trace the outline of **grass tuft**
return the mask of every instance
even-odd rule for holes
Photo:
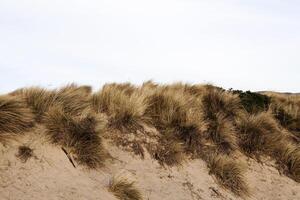
[[[34,124],[33,114],[32,113],[30,109],[26,107],[26,103],[20,98],[12,96],[7,95],[4,95],[0,96],[0,133],[21,133],[30,129]]]
[[[123,200],[141,200],[143,199],[141,194],[139,190],[135,187],[134,182],[129,182],[127,179],[123,178],[118,179],[114,178],[113,177],[110,181],[108,188],[110,192],[112,192],[118,199]]]
[[[214,142],[218,147],[221,152],[230,153],[238,148],[236,136],[235,123],[236,118],[241,117],[244,113],[241,106],[240,101],[238,96],[226,92],[222,89],[211,86],[207,86],[202,98],[204,118],[208,125],[207,132],[208,139]]]
[[[55,97],[55,93],[51,91],[46,90],[42,88],[36,87],[31,87],[29,88],[24,88],[16,91],[12,93],[12,95],[17,96],[24,98],[27,104],[32,110],[35,116],[35,120],[38,122],[41,122],[44,116],[44,115],[53,104],[54,102]]]
[[[16,91],[11,94],[15,96],[20,96],[25,99],[28,105],[32,110],[35,115],[35,120],[38,122],[42,122],[46,112],[53,106],[61,106],[65,112],[75,116],[79,116],[82,112],[86,112],[89,108],[90,110],[91,87],[87,86],[78,86],[74,84],[70,84],[57,90],[52,91],[43,89],[38,87],[33,87],[21,89]]]
[[[204,110],[205,118],[212,119],[214,119],[216,114],[222,112],[225,118],[232,118],[240,115],[242,111],[242,106],[240,102],[238,95],[232,94],[224,91],[217,88],[207,87],[211,89],[206,90],[202,97],[203,105],[205,109]]]
[[[146,98],[148,105],[145,113],[147,117],[151,119],[153,125],[160,133],[160,140],[159,140],[161,147],[155,158],[159,160],[160,163],[166,161],[166,165],[172,165],[183,160],[181,155],[183,151],[187,153],[196,153],[201,143],[201,134],[206,127],[206,125],[202,119],[201,112],[199,104],[195,105],[195,101],[189,95],[185,95],[184,91],[177,91],[176,89],[167,87],[161,87],[146,92]],[[165,153],[160,152],[163,148],[167,152]],[[170,156],[169,160],[165,155]],[[173,141],[174,145],[170,145]],[[162,147],[167,144],[169,146]],[[172,152],[175,155],[171,155]]]
[[[172,166],[177,166],[182,164],[185,159],[184,151],[184,147],[182,143],[173,139],[162,137],[158,142],[158,144],[154,146],[148,147],[148,150],[153,158],[157,160],[160,165],[165,166],[163,165]]]
[[[109,118],[109,125],[114,128],[120,129],[124,128],[130,131],[135,130],[141,128],[142,124],[145,120],[144,114],[147,106],[145,102],[144,98],[140,93],[136,91],[132,93],[127,91],[130,90],[124,86],[125,90],[122,85],[111,84],[113,85],[105,85],[102,90],[97,93],[93,95],[92,102],[93,107],[96,113],[106,113]]]
[[[232,122],[221,113],[218,113],[215,115],[215,119],[209,119],[208,122],[207,136],[217,147],[219,152],[227,153],[227,154],[234,151],[238,149],[237,139],[236,134],[236,129]]]
[[[281,131],[276,121],[271,114],[266,112],[264,112],[254,115],[250,115],[245,118],[242,118],[238,121],[240,146],[244,152],[248,155],[253,155],[258,156],[262,153],[271,154],[279,148],[278,146],[282,140],[285,140],[285,135]]]
[[[47,133],[52,143],[65,147],[71,154],[75,156],[75,160],[80,164],[84,165],[90,168],[95,168],[103,166],[104,162],[107,157],[107,154],[102,144],[102,141],[99,135],[98,123],[105,123],[105,119],[99,118],[100,116],[95,117],[94,115],[90,114],[83,115],[76,117],[74,117],[67,113],[60,107],[52,107],[46,115],[45,120],[45,125],[47,129]]]
[[[190,145],[200,138],[200,134],[206,129],[206,125],[203,121],[202,116],[202,111],[201,102],[194,99],[182,91],[177,91],[172,88],[159,88],[147,95],[146,99],[148,104],[146,115],[152,120],[152,124],[164,135],[165,135],[171,132],[189,146]]]
[[[91,89],[89,86],[78,86],[74,84],[71,84],[66,86],[59,89],[59,90],[55,91],[55,98],[54,105],[60,106],[65,110],[63,111],[73,116],[78,116],[85,112],[88,112],[90,109]]]
[[[23,145],[21,146],[19,146],[18,151],[17,157],[23,162],[25,163],[27,160],[33,156],[33,151],[30,147]]]
[[[275,94],[270,93],[272,94],[267,94],[271,97],[271,101],[270,110],[274,113],[275,117],[281,125],[290,131],[295,137],[298,143],[299,141],[300,143],[300,96],[298,95],[291,95]]]
[[[208,166],[210,170],[210,173],[214,175],[219,183],[225,188],[230,190],[235,194],[239,196],[245,196],[249,195],[249,190],[247,185],[244,179],[243,173],[244,173],[243,167],[232,159],[227,156],[223,155],[219,155],[215,156],[211,156],[211,157],[208,162]]]
[[[278,159],[278,161],[281,166],[281,167],[287,175],[293,179],[298,182],[300,182],[300,150],[298,146],[292,143],[281,143],[282,147],[278,149],[278,155],[277,153]]]

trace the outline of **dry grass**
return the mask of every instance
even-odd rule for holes
[[[243,114],[242,106],[240,102],[240,100],[238,96],[228,92],[226,92],[218,88],[213,87],[214,86],[209,86],[209,85],[205,87],[208,88],[205,92],[202,97],[203,105],[205,109],[204,112],[206,118],[210,119],[214,119],[216,114],[222,112],[225,118],[233,118],[239,116]]]
[[[186,109],[186,104],[185,99],[181,96],[173,92],[163,90],[162,88],[159,88],[150,93],[146,94],[146,99],[148,103],[148,106],[146,110],[146,115],[150,118],[151,118],[153,125],[161,129],[165,127],[176,126],[185,123],[186,115],[187,114]]]
[[[227,156],[223,155],[224,156],[216,155],[212,155],[209,160],[208,162],[208,166],[210,170],[210,173],[214,175],[219,183],[224,187],[227,189],[229,189],[235,194],[239,196],[245,196],[249,195],[249,190],[243,176],[244,172],[244,170],[241,164],[235,161]]]
[[[97,117],[90,114],[82,115],[76,118],[67,113],[60,107],[52,107],[47,113],[45,119],[45,125],[47,129],[47,133],[52,143],[65,147],[70,153],[74,155],[77,162],[90,168],[95,168],[103,166],[104,162],[107,157],[107,154],[102,145],[101,137],[99,135],[99,128],[98,123],[102,124],[105,123],[105,118],[103,119],[98,116]]]
[[[18,151],[17,157],[23,162],[25,162],[30,158],[33,156],[33,151],[30,147],[23,145],[21,146],[19,146]]]
[[[274,158],[285,173],[296,181],[300,182],[300,152],[299,148],[300,134],[300,97],[275,94],[266,94],[272,97],[268,113],[255,108],[258,106],[250,101],[246,101],[251,110],[255,110],[255,114],[248,113],[237,94],[212,85],[195,85],[180,83],[176,83],[169,85],[159,85],[149,80],[139,87],[129,83],[115,84],[117,83],[107,84],[98,92],[93,94],[90,86],[78,86],[73,84],[51,91],[36,87],[21,89],[5,96],[0,96],[0,136],[7,137],[5,132],[24,132],[33,125],[33,118],[46,126],[48,135],[51,142],[65,148],[68,154],[73,155],[78,163],[93,168],[103,166],[105,160],[108,156],[102,145],[101,136],[114,140],[115,144],[126,148],[143,157],[145,148],[162,166],[175,166],[180,165],[189,158],[202,158],[208,165],[212,174],[216,177],[219,183],[236,194],[241,196],[249,194],[243,176],[243,167],[238,163],[233,161],[234,157],[238,151],[242,151],[245,155],[259,159],[262,154]],[[116,180],[111,185],[113,191],[117,191],[121,198],[130,198],[132,184],[122,180]],[[125,189],[129,187],[129,193]]]
[[[278,161],[285,173],[293,179],[298,182],[300,182],[300,151],[299,146],[296,145],[292,143],[288,143],[286,142],[284,143],[280,143],[279,146],[280,146],[277,153]]]
[[[192,96],[197,98],[200,97],[205,94],[208,88],[208,85],[198,84],[189,84],[180,82],[176,82],[176,83],[169,85],[166,87],[168,88],[175,91],[181,91],[186,95]],[[210,86],[213,87],[215,86]]]
[[[157,88],[149,90],[144,91],[144,92],[148,106],[146,110],[145,114],[150,120],[155,128],[159,131],[160,135],[158,147],[156,152],[151,152],[151,155],[161,164],[165,164],[171,166],[180,164],[183,160],[183,153],[188,150],[193,151],[192,147],[196,146],[200,141],[200,125],[202,125],[200,122],[200,117],[198,120],[195,116],[191,117],[191,110],[187,107],[188,101],[184,96],[177,93],[173,90],[164,87],[160,88]]]
[[[203,120],[201,113],[201,102],[197,101],[193,98],[186,94],[181,90],[177,91],[173,88],[163,87],[162,88],[158,88],[146,94],[146,98],[148,105],[147,109],[145,114],[151,119],[153,125],[160,131],[163,136],[169,137],[171,136],[180,140],[185,144],[186,148],[191,150],[200,143],[201,139],[201,133],[206,129],[206,125]]]
[[[44,115],[53,104],[55,97],[55,93],[38,87],[32,87],[28,88],[24,88],[16,91],[12,93],[12,95],[17,96],[24,98],[27,103],[27,104],[32,110],[35,116],[35,120],[38,122],[41,122],[44,116]]]
[[[127,83],[116,83],[106,84],[109,85],[111,87],[112,87],[116,90],[121,91],[128,95],[130,95],[134,93],[137,89],[138,88],[134,85],[130,83],[126,82]]]
[[[153,158],[157,160],[160,165],[165,166],[165,165],[170,166],[177,166],[182,164],[185,159],[185,153],[183,144],[179,141],[173,138],[171,138],[163,137],[159,139],[157,144],[155,145],[149,145],[148,148],[147,148]]]
[[[244,152],[249,156],[253,155],[259,160],[259,155],[268,155],[274,158],[280,165],[280,166],[290,177],[299,182],[300,180],[300,153],[298,145],[293,142],[290,138],[288,134],[281,129],[276,121],[270,113],[265,112],[255,115],[251,115],[247,118],[243,120],[239,123],[240,129],[240,145]]]
[[[141,194],[137,188],[135,187],[134,182],[129,182],[127,179],[123,178],[115,179],[117,178],[112,178],[110,181],[108,188],[108,190],[114,194],[118,199],[123,200],[141,200],[143,199]]]
[[[250,115],[245,118],[241,118],[238,122],[240,142],[240,146],[243,151],[248,155],[253,155],[258,156],[263,153],[267,154],[271,154],[278,149],[278,144],[283,140],[285,140],[285,135],[281,132],[280,128],[275,120],[270,113],[263,112],[255,115]]]
[[[203,106],[204,118],[207,122],[208,126],[207,133],[208,138],[216,144],[221,152],[229,153],[236,150],[238,148],[236,136],[235,120],[244,114],[238,96],[224,91],[218,88],[216,88],[208,84],[204,93],[202,97]]]
[[[121,146],[125,150],[133,152],[135,155],[139,155],[142,159],[144,156],[144,144],[145,138],[142,134],[144,133],[144,125],[149,121],[144,115],[146,107],[147,106],[144,98],[138,89],[134,86],[125,82],[124,84],[107,84],[98,92],[93,95],[92,100],[92,106],[94,110],[97,114],[105,113],[108,117],[108,122],[109,134],[104,135],[109,139],[112,140],[117,146]]]
[[[207,119],[208,123],[207,136],[206,134],[207,139],[212,141],[217,147],[219,152],[227,153],[227,154],[232,152],[238,149],[236,134],[236,130],[235,127],[232,122],[221,113],[217,113],[215,116],[215,119]]]
[[[300,95],[288,95],[276,93],[267,93],[265,94],[271,97],[271,102],[275,107],[279,108],[281,107],[282,108],[288,113],[294,117],[296,117],[300,115]],[[273,108],[275,109],[277,108]]]
[[[270,109],[274,114],[276,119],[280,122],[280,124],[289,130],[294,134],[298,141],[299,143],[300,139],[300,96],[298,95],[287,95],[272,93],[267,93],[271,98],[271,102]]]
[[[17,96],[24,98],[28,105],[32,110],[35,115],[36,122],[42,122],[44,116],[47,111],[53,106],[59,106],[63,107],[64,111],[72,115],[77,116],[91,108],[90,107],[91,89],[89,86],[78,86],[74,84],[70,84],[57,90],[51,91],[36,87],[26,88],[18,90],[12,93],[12,95]]]
[[[151,80],[144,82],[141,87],[141,88],[143,91],[148,90],[153,90],[159,87],[159,84],[156,83]]]
[[[54,105],[58,105],[62,107],[66,113],[67,113],[73,116],[78,116],[82,114],[84,112],[88,112],[90,108],[91,90],[92,89],[88,86],[78,86],[74,84],[71,84],[66,86],[59,89],[59,90],[55,91],[55,98]]]
[[[4,95],[0,96],[0,133],[8,132],[9,133],[21,133],[26,131],[30,129],[34,124],[33,115],[30,109],[26,107],[26,104],[22,99],[15,97],[7,95]]]
[[[107,114],[109,118],[109,125],[114,128],[124,128],[130,131],[139,129],[142,125],[145,120],[144,113],[147,106],[145,102],[144,98],[138,91],[132,92],[128,92],[131,91],[130,86],[120,85],[122,86],[114,84],[110,85],[105,85],[102,90],[97,93],[93,95],[92,102],[93,107],[97,114],[103,112]]]

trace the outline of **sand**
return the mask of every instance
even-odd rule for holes
[[[64,200],[84,199],[91,200],[111,200],[116,199],[107,189],[109,181],[112,177],[124,177],[136,182],[136,186],[141,192],[145,200],[183,200],[216,199],[243,199],[236,196],[227,190],[218,185],[214,177],[210,175],[205,163],[201,160],[188,160],[180,167],[165,168],[161,166],[146,153],[143,160],[138,157],[115,146],[109,141],[105,140],[105,145],[114,159],[107,161],[104,168],[97,170],[89,170],[76,165],[75,169],[66,156],[60,147],[49,144],[43,136],[43,129],[41,128],[32,132],[24,133],[24,135],[16,137],[5,145],[0,144],[0,200],[27,200],[31,199]],[[285,200],[293,200],[300,199],[300,184],[285,176],[280,174],[270,161],[266,160],[263,165],[251,159],[241,156],[241,160],[247,166],[246,179],[249,184],[252,196],[246,199]],[[33,149],[34,156],[25,162],[16,157],[19,145],[27,145]]]

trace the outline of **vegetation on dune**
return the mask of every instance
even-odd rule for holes
[[[174,92],[178,91],[182,92],[186,95],[188,95],[194,97],[199,97],[203,95],[203,94],[207,89],[207,85],[195,84],[190,84],[179,82],[175,82],[175,83],[168,85],[164,85],[163,87],[168,90],[172,90]],[[157,83],[156,86],[158,87]]]
[[[285,135],[281,132],[280,128],[270,113],[263,112],[258,114],[252,115],[242,118],[238,122],[239,133],[240,141],[240,147],[246,154],[259,156],[262,153],[271,153],[277,150],[278,141],[279,142],[285,139]]]
[[[118,84],[114,83],[104,85],[100,91],[93,93],[91,87],[72,84],[55,90],[50,90],[34,87],[17,90],[7,95],[0,96],[0,133],[4,136],[4,132],[17,133],[26,131],[34,125],[34,121],[44,125],[50,142],[62,147],[67,154],[73,156],[77,163],[92,168],[102,167],[108,155],[102,144],[102,137],[114,141],[116,145],[143,157],[146,150],[162,166],[177,166],[189,159],[201,158],[206,162],[211,174],[215,176],[219,184],[230,190],[236,195],[243,196],[250,194],[243,175],[244,171],[242,165],[234,160],[240,153],[258,160],[262,156],[268,156],[272,158],[278,163],[278,167],[294,180],[300,183],[300,152],[299,148],[300,134],[300,97],[283,95],[272,93],[256,93],[248,91],[232,90],[227,91],[222,88],[211,85],[195,85],[180,83],[162,85],[149,81],[138,87],[129,83]],[[113,180],[108,188],[120,199],[141,199],[141,194],[133,188],[133,183],[122,180]]]
[[[30,109],[26,107],[26,103],[21,99],[11,96],[7,95],[4,95],[0,96],[0,134],[5,132],[10,133],[21,133],[26,131],[30,129],[34,124],[33,115]]]
[[[275,111],[274,109],[275,114],[275,118],[279,121],[281,125],[285,127],[290,127],[294,122],[298,122],[292,117],[292,115],[287,112],[282,108],[278,107],[275,107]],[[291,128],[293,129],[292,126]]]
[[[236,133],[236,129],[232,122],[221,113],[217,113],[214,117],[214,118],[207,119],[208,123],[208,128],[207,132],[206,137],[213,142],[216,146],[218,151],[225,153],[229,153],[238,149]]]
[[[161,133],[159,143],[160,141],[161,148],[169,149],[168,154],[157,153],[157,155],[161,155],[154,158],[160,158],[159,161],[170,161],[165,164],[179,163],[183,160],[180,154],[180,144],[182,144],[185,152],[193,153],[198,151],[198,149],[201,145],[201,133],[206,129],[206,125],[203,120],[201,114],[201,103],[197,104],[190,96],[184,94],[183,91],[177,91],[172,88],[166,87],[162,87],[151,91],[147,91],[146,98],[148,105],[145,115],[150,118],[154,127]],[[162,147],[171,142],[171,141],[175,144]],[[166,155],[169,158],[163,158],[162,155]]]
[[[142,134],[146,131],[144,131],[144,127],[148,122],[148,118],[144,115],[147,105],[145,99],[140,90],[136,87],[128,83],[121,84],[117,84],[108,84],[104,85],[102,89],[94,94],[93,94],[91,102],[94,112],[99,115],[105,113],[108,117],[108,133],[104,137],[108,138],[113,141],[116,145],[121,147],[125,150],[130,151],[144,159],[144,152],[146,140],[146,136]]]
[[[279,122],[282,126],[289,130],[293,133],[295,137],[298,142],[300,141],[300,96],[298,95],[293,95],[287,96],[289,95],[275,94],[271,93],[271,94],[267,93],[271,98],[271,104],[269,109],[273,112],[275,117]]]
[[[266,95],[249,91],[244,92],[240,90],[231,90],[233,89],[229,90],[234,94],[238,94],[241,101],[241,103],[248,113],[256,113],[269,110],[268,109],[271,101],[271,98]]]
[[[33,150],[29,147],[25,145],[21,145],[23,146],[19,146],[18,150],[18,154],[16,155],[22,162],[26,162],[27,160],[33,156]]]
[[[151,80],[147,81],[146,81],[141,85],[141,89],[145,91],[146,90],[153,90],[159,86],[160,85],[156,83]]]
[[[56,105],[60,106],[65,110],[63,111],[73,116],[77,116],[80,115],[85,112],[88,112],[90,108],[91,88],[88,86],[78,86],[74,84],[71,84],[66,86],[59,89],[59,90],[55,91],[55,96],[54,105]]]
[[[101,138],[99,134],[98,123],[102,124],[105,123],[105,119],[100,118],[88,113],[77,117],[74,117],[67,113],[60,107],[52,107],[47,113],[45,117],[45,125],[47,129],[47,133],[51,142],[58,145],[65,147],[69,152],[71,154],[75,156],[75,160],[80,164],[85,165],[90,168],[96,168],[103,165],[106,158],[107,158],[107,154],[104,149]]]
[[[92,100],[92,105],[96,113],[106,113],[109,118],[109,126],[116,128],[124,128],[129,130],[135,130],[140,128],[145,118],[144,114],[147,106],[145,101],[143,97],[139,91],[133,91],[133,86],[129,85],[122,85],[120,86],[116,84],[110,84],[104,86],[101,91],[93,95]]]
[[[114,178],[112,178],[108,186],[108,190],[114,194],[118,199],[123,200],[141,200],[143,199],[141,194],[139,190],[135,187],[135,183],[133,182],[131,182],[124,178],[118,178],[120,179]]]
[[[90,99],[91,87],[87,86],[78,86],[74,84],[70,84],[57,90],[48,90],[38,87],[24,88],[11,93],[11,95],[18,97],[24,98],[28,105],[32,110],[35,115],[36,122],[42,122],[44,116],[47,111],[53,106],[60,106],[64,108],[65,112],[75,116],[80,114],[86,110],[90,108]]]
[[[293,179],[298,182],[300,182],[300,151],[299,146],[296,145],[292,143],[279,143],[280,147],[279,150],[276,155],[278,157],[278,161],[285,173]]]
[[[212,155],[209,160],[208,162],[208,166],[210,170],[210,173],[214,175],[220,184],[224,187],[231,190],[234,194],[241,196],[245,196],[249,195],[249,190],[243,176],[244,172],[244,170],[241,164],[235,161],[227,156],[223,155]]]
[[[123,92],[128,95],[130,95],[134,93],[137,89],[137,87],[136,86],[131,84],[132,83],[125,82],[127,83],[119,83],[121,84],[116,83],[106,84],[113,88],[115,88],[115,89]]]
[[[44,115],[53,104],[55,97],[55,93],[42,88],[36,87],[32,87],[28,88],[24,88],[16,91],[11,94],[14,96],[21,96],[21,98],[24,98],[28,105],[32,110],[35,116],[35,120],[38,122],[41,122]]]
[[[184,151],[184,147],[182,143],[179,141],[173,138],[161,137],[158,142],[158,145],[155,146],[153,145],[148,148],[148,149],[153,158],[157,160],[159,164],[163,166],[167,165],[168,166],[177,166],[182,164],[185,159]]]
[[[224,117],[232,119],[233,118],[240,115],[243,111],[240,109],[242,108],[240,100],[238,96],[224,91],[217,88],[213,88],[210,85],[209,89],[207,89],[203,95],[202,99],[204,108],[204,114],[206,118],[210,119],[215,117],[216,113],[218,113],[222,112],[224,116]]]
[[[290,176],[297,181],[299,181],[300,171],[300,153],[299,149],[296,144],[291,141],[290,135],[285,132],[281,129],[279,125],[270,113],[263,112],[255,115],[250,115],[245,119],[239,122],[240,134],[240,145],[242,150],[249,156],[253,155],[259,160],[260,155],[267,155],[273,157]]]
[[[244,114],[241,108],[240,99],[236,96],[219,89],[212,88],[211,85],[204,93],[202,97],[203,104],[204,110],[204,118],[208,123],[208,127],[207,134],[208,138],[214,142],[218,147],[219,150],[226,153],[229,153],[237,149],[236,129],[234,123],[235,118],[242,116]]]

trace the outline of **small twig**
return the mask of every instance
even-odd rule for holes
[[[71,163],[72,163],[73,167],[76,168],[76,167],[72,159],[67,151],[62,147],[61,147],[63,151],[66,155]]]
[[[218,190],[213,187],[209,187],[209,189],[211,189],[217,196],[222,198],[223,200],[224,198],[224,197]]]

